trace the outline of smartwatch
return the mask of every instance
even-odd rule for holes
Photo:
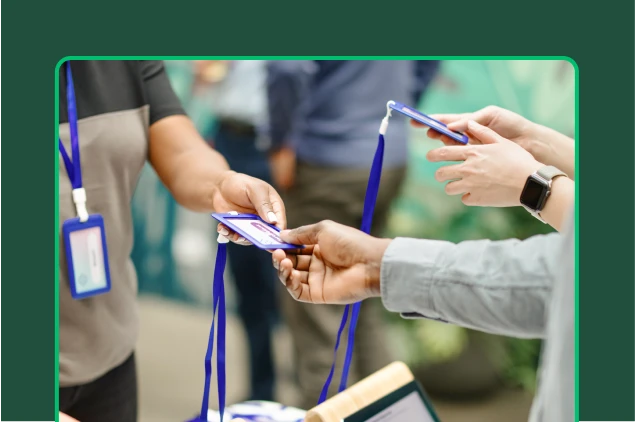
[[[520,201],[524,208],[540,221],[546,223],[540,216],[540,212],[543,210],[547,200],[551,193],[552,180],[560,176],[568,177],[564,172],[553,166],[545,166],[540,169],[528,177],[520,197]]]

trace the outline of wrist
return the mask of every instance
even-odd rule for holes
[[[531,126],[527,137],[529,140],[526,150],[530,152],[535,159],[540,162],[545,162],[544,157],[548,157],[550,152],[550,148],[547,140],[549,137],[545,127],[536,123],[530,122]]]
[[[225,170],[219,174],[217,179],[212,182],[210,187],[211,193],[208,195],[211,199],[211,205],[210,203],[211,210],[216,211],[220,211],[219,205],[223,205],[225,203],[223,197],[223,187],[233,176],[237,174],[234,170]]]
[[[385,252],[392,240],[393,239],[387,239],[371,238],[374,240],[369,244],[368,249],[369,253],[364,263],[366,268],[366,278],[365,283],[366,289],[371,297],[381,296],[381,289],[380,285],[381,273],[381,265]]]
[[[521,197],[524,190],[526,186],[527,182],[531,175],[536,173],[539,169],[545,166],[540,162],[535,160],[531,160],[525,165],[519,167],[518,178],[515,183],[515,187],[517,191],[516,200],[516,206],[522,206]]]

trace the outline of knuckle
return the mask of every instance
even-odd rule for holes
[[[489,105],[483,109],[488,115],[495,115],[499,113],[501,108],[495,105]]]

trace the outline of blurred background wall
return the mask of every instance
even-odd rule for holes
[[[215,224],[210,216],[192,213],[177,205],[148,166],[139,182],[133,202],[135,237],[133,256],[138,272],[142,319],[139,359],[142,421],[182,420],[195,412],[199,404],[203,378],[203,359],[211,315],[211,286],[215,246]],[[443,421],[526,421],[533,388],[540,343],[535,341],[522,341],[487,335],[429,321],[406,321],[388,313],[392,346],[399,358],[407,362],[425,386],[435,396]],[[512,110],[532,120],[574,137],[575,121],[575,72],[570,62],[549,60],[451,60],[442,62],[440,73],[418,106],[425,113],[449,113],[473,111],[492,104]],[[438,143],[427,138],[423,130],[411,130],[410,159],[407,181],[391,212],[387,236],[405,236],[448,240],[522,238],[549,231],[548,227],[537,221],[522,209],[496,209],[465,207],[458,197],[448,197],[433,176],[438,165],[427,162],[424,155]],[[192,62],[170,60],[166,65],[175,90],[200,131],[206,136],[213,131],[215,123],[209,97],[193,92]],[[248,390],[244,351],[244,334],[238,320],[230,318],[228,348],[230,378],[228,402],[242,400]],[[282,324],[277,331],[275,344],[278,367],[278,399],[288,405],[294,405],[293,369],[286,358],[291,346]],[[230,272],[226,276],[228,310],[235,313],[235,294]]]

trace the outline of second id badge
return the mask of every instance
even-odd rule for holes
[[[81,299],[108,292],[111,288],[111,284],[106,240],[103,217],[98,214],[91,214],[86,222],[80,222],[80,218],[75,218],[64,221],[62,228],[71,293],[74,299]]]

